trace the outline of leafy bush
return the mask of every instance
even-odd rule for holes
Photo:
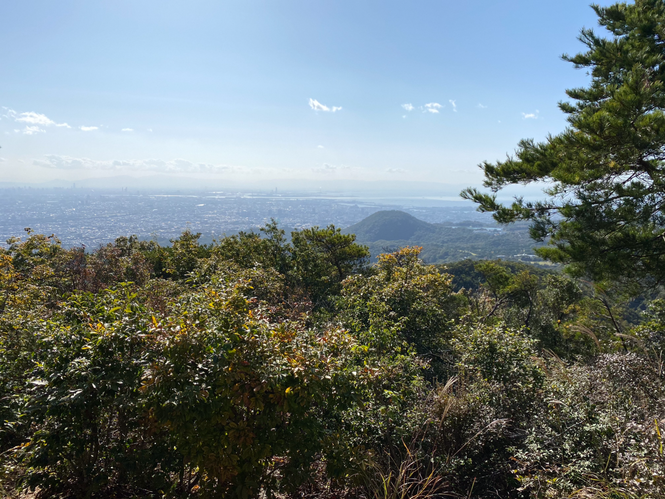
[[[28,472],[24,479],[29,488],[38,487],[53,497],[87,497],[108,492],[118,487],[132,491],[165,489],[168,484],[168,473],[176,468],[178,462],[170,451],[168,435],[153,431],[144,409],[140,392],[142,372],[149,361],[149,317],[128,285],[116,291],[109,291],[97,296],[86,294],[73,296],[58,315],[42,323],[34,333],[36,344],[33,360],[35,366],[26,373],[22,418],[28,418],[37,429],[15,453]]]
[[[403,406],[413,403],[418,381],[412,354],[389,359],[377,356],[340,328],[310,330],[302,321],[285,319],[277,307],[282,283],[272,271],[239,269],[232,265],[216,271],[204,286],[178,290],[164,310],[145,308],[153,289],[126,284],[102,292],[72,294],[50,318],[24,324],[19,331],[31,344],[16,345],[30,360],[18,364],[2,363],[8,429],[27,421],[31,429],[23,433],[24,442],[13,450],[12,459],[23,470],[22,485],[52,497],[100,497],[115,494],[153,495],[164,493],[186,495],[194,491],[205,496],[231,495],[250,498],[262,492],[292,491],[312,478],[314,463],[325,463],[329,477],[343,479],[356,473],[364,459],[367,446],[357,439],[358,422],[401,416]],[[21,434],[6,434],[6,447],[21,440]],[[263,300],[254,296],[257,284]]]
[[[450,276],[439,273],[435,267],[424,265],[419,259],[420,248],[405,247],[397,252],[381,255],[373,275],[352,276],[344,282],[339,308],[343,324],[365,343],[378,351],[399,351],[413,347],[418,355],[432,366],[429,376],[443,376],[450,365],[449,346],[455,319],[459,317],[464,300],[463,296],[452,292]]]
[[[371,381],[375,374],[370,369],[359,369],[353,364],[355,343],[352,338],[339,329],[316,334],[295,323],[270,324],[260,307],[253,310],[237,284],[203,289],[182,299],[173,314],[154,324],[152,330],[156,359],[144,373],[142,387],[154,421],[169,433],[187,465],[197,470],[197,485],[210,494],[233,493],[241,497],[298,485],[308,479],[311,463],[345,445],[333,416],[358,402],[358,387]]]
[[[544,396],[545,404],[535,418],[526,438],[525,445],[516,453],[514,471],[524,490],[536,497],[567,497],[576,491],[585,491],[590,494],[614,493],[618,496],[657,497],[665,494],[665,464],[660,430],[665,412],[663,379],[651,363],[633,353],[602,355],[589,365],[567,365],[557,362],[552,362]]]

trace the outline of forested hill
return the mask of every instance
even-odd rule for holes
[[[422,259],[428,263],[445,263],[469,259],[493,259],[498,258],[510,260],[537,261],[533,248],[539,245],[530,238],[526,224],[503,227],[480,223],[462,222],[458,224],[433,224],[422,221],[407,213],[395,210],[377,212],[341,232],[348,234],[355,234],[358,242],[368,246],[373,258],[386,251],[406,246],[422,246]]]
[[[386,211],[380,211],[373,214],[343,231],[347,233],[352,233],[356,235],[357,240],[365,242],[408,240],[414,237],[425,237],[436,232],[436,227],[432,224],[422,221],[407,213],[397,210],[390,210]]]

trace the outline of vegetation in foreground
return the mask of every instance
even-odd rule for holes
[[[10,496],[33,489],[41,497],[291,497],[567,497],[572,494],[653,497],[664,493],[662,440],[663,394],[662,359],[665,301],[635,304],[612,289],[582,282],[557,273],[534,272],[499,262],[460,263],[454,277],[422,263],[417,247],[382,255],[377,265],[368,265],[368,250],[333,227],[293,232],[290,243],[273,223],[260,234],[243,233],[207,246],[198,244],[198,235],[186,232],[169,247],[125,237],[92,253],[61,247],[55,238],[31,234],[0,253],[0,394],[3,495]],[[480,284],[453,288],[453,279]]]

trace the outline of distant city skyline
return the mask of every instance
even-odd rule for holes
[[[187,191],[180,194],[170,194],[153,190],[69,188],[0,188],[0,249],[10,237],[25,236],[24,228],[28,227],[37,233],[56,235],[66,247],[78,245],[94,248],[112,241],[121,236],[136,235],[143,239],[157,239],[164,245],[187,229],[201,233],[204,241],[208,243],[215,237],[253,230],[263,226],[273,218],[287,231],[309,227],[335,225],[342,228],[355,224],[376,211],[397,209],[406,211],[422,220],[433,223],[450,222],[482,222],[492,224],[491,215],[476,212],[473,206],[436,200],[382,199],[361,199],[350,196],[343,197],[301,196],[287,194]]]
[[[300,189],[315,186],[357,187],[358,183],[416,184],[479,185],[482,179],[477,163],[504,158],[522,138],[542,139],[565,128],[565,116],[556,108],[566,89],[582,85],[588,76],[560,59],[560,55],[585,49],[576,39],[581,27],[597,28],[595,15],[586,2],[567,0],[554,2],[510,1],[339,1],[333,2],[279,1],[128,1],[39,0],[28,2],[5,2],[0,5],[3,78],[0,83],[0,182],[81,181],[97,177],[159,175],[177,187],[178,183],[266,188],[287,185]]]

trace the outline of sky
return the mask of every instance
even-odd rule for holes
[[[93,178],[160,178],[176,185],[243,186],[252,188],[381,185],[480,186],[483,176],[478,163],[504,159],[522,138],[541,139],[565,129],[565,117],[556,104],[566,98],[565,89],[587,84],[588,74],[561,60],[562,53],[574,54],[584,49],[577,39],[581,27],[597,27],[595,12],[581,0],[465,0],[347,0],[325,1],[299,0],[99,0],[31,0],[0,2],[0,69],[0,182],[80,181]]]

